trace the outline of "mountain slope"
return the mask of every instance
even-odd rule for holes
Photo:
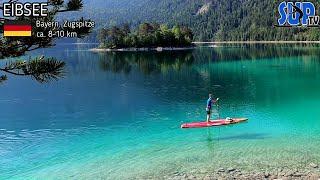
[[[222,1],[216,0],[84,0],[84,8],[81,15],[96,20],[98,27],[107,27],[112,25],[116,25],[128,22],[133,26],[145,21],[153,22],[166,23],[170,25],[177,24],[182,24],[191,27],[195,35],[195,40],[207,41],[220,40],[319,40],[320,34],[318,28],[276,28],[272,26],[277,23],[277,8],[280,1],[272,0],[259,1],[245,0],[226,0]]]

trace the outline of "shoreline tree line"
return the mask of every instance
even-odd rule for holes
[[[99,49],[100,48],[116,49],[123,48],[145,48],[168,47],[188,47],[192,46],[193,34],[190,28],[184,26],[180,26],[176,25],[171,28],[164,24],[152,23],[141,23],[137,28],[132,30],[128,24],[124,24],[120,26],[114,26],[110,28],[105,28],[101,29],[98,35],[98,39],[100,43]]]

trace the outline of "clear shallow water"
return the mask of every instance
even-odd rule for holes
[[[236,167],[249,170],[260,168],[269,169],[281,167],[302,168],[311,162],[320,163],[320,136],[320,113],[319,109],[320,95],[320,46],[237,46],[213,48],[204,47],[193,51],[161,53],[115,53],[97,54],[83,50],[88,46],[62,45],[55,48],[38,51],[34,54],[43,54],[65,60],[67,64],[65,78],[48,84],[40,84],[30,79],[10,76],[8,81],[0,87],[0,179],[62,179],[71,178],[75,179],[102,178],[106,179],[157,178],[177,172],[192,172],[200,174],[221,167]],[[221,117],[247,117],[251,120],[247,123],[226,127],[203,129],[180,129],[180,123],[205,119],[204,107],[208,92],[213,92],[215,96],[221,98],[219,113]]]

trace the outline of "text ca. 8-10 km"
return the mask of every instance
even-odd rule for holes
[[[64,21],[62,26],[59,22],[52,21],[48,22],[38,21],[40,20],[36,21],[36,27],[39,28],[46,30],[50,30],[49,31],[43,32],[36,32],[36,36],[41,38],[46,37],[61,37],[72,38],[77,37],[77,32],[71,30],[73,30],[83,28],[94,28],[95,26],[95,22],[93,21]]]

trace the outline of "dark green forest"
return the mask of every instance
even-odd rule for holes
[[[104,28],[109,28],[115,25],[121,25],[128,22],[132,27],[136,27],[142,22],[156,22],[162,24],[166,24],[170,27],[177,24],[191,28],[194,34],[194,41],[223,41],[230,40],[234,41],[245,40],[319,40],[320,35],[319,28],[280,28],[274,27],[277,21],[278,14],[277,10],[278,4],[282,1],[274,0],[255,1],[249,0],[227,0],[223,1],[213,0],[125,0],[98,0],[92,1],[84,1],[85,7],[83,12],[78,12],[95,20],[98,25],[97,29]],[[319,2],[313,1],[316,5],[316,9],[319,9]],[[97,36],[97,30],[95,35],[91,35],[92,38]]]
[[[108,48],[112,49],[121,48],[145,48],[168,47],[187,47],[192,46],[193,33],[188,27],[180,26],[175,26],[171,28],[163,24],[162,25],[155,23],[142,23],[135,30],[131,30],[129,25],[125,24],[122,26],[113,26],[110,28],[102,28],[99,32],[98,38],[100,43],[100,48]]]

